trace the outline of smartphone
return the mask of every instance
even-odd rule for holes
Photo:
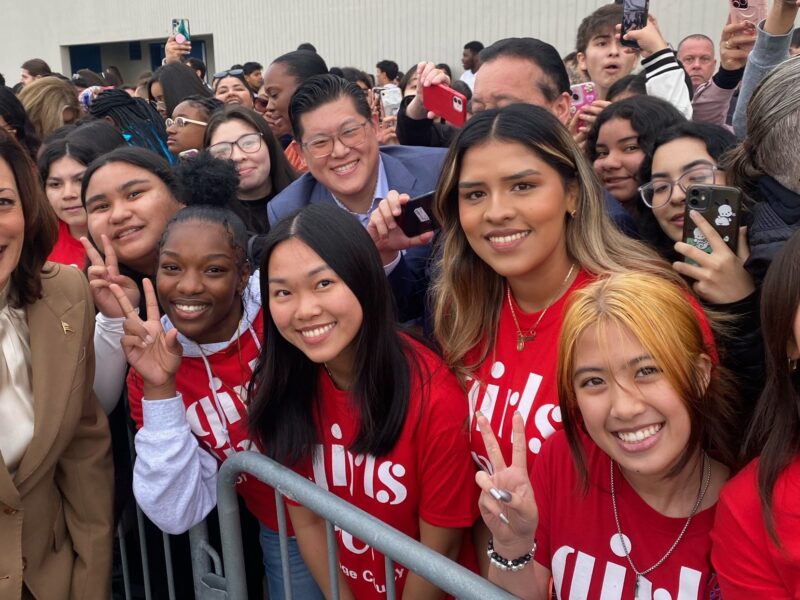
[[[378,126],[382,121],[384,116],[383,111],[383,106],[381,98],[381,93],[384,88],[382,87],[373,87],[372,89],[373,109],[374,115],[377,116]]]
[[[737,252],[740,221],[741,197],[741,191],[737,188],[715,185],[695,185],[688,188],[683,230],[683,239],[685,243],[692,245],[710,254],[712,250],[708,240],[690,218],[689,211],[693,210],[699,212],[714,229],[733,252]],[[686,262],[695,263],[688,258]]]
[[[730,0],[730,15],[731,23],[740,23],[746,21],[756,25],[766,18],[768,10],[768,0]]]
[[[194,148],[190,148],[179,153],[178,155],[179,159],[187,160],[196,158],[199,155],[200,151]]]
[[[623,19],[621,29],[621,44],[626,47],[639,48],[638,43],[632,40],[625,40],[624,35],[631,30],[642,29],[647,26],[648,16],[649,0],[623,0]]]
[[[426,232],[438,229],[440,226],[433,216],[432,205],[435,193],[436,192],[432,191],[412,199],[402,207],[402,212],[396,219],[397,224],[407,237],[411,238]]]
[[[393,86],[380,88],[380,102],[382,106],[383,118],[395,116],[398,114],[402,100],[402,91],[399,87]]]
[[[585,106],[591,105],[597,98],[596,88],[594,82],[586,82],[577,84],[571,86],[571,105],[570,114],[575,115],[579,110]],[[581,118],[578,123],[578,128],[586,123]]]
[[[171,30],[176,42],[178,43],[182,43],[190,41],[189,19],[172,19],[171,24]]]
[[[434,84],[424,90],[424,104],[426,108],[435,114],[441,117],[447,122],[457,127],[461,127],[465,124],[467,115],[467,100],[465,96],[446,85],[438,84]]]

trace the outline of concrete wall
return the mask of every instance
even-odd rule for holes
[[[572,50],[576,30],[581,18],[602,4],[604,0],[408,0],[404,3],[381,0],[308,0],[290,3],[273,0],[133,0],[72,0],[68,3],[51,0],[0,0],[0,70],[12,84],[18,80],[20,63],[33,56],[45,59],[53,68],[68,73],[71,67],[65,47],[78,44],[115,44],[105,49],[103,59],[116,60],[127,54],[127,41],[164,39],[168,35],[172,17],[190,18],[192,35],[213,36],[214,59],[208,67],[211,72],[248,60],[257,60],[265,64],[278,55],[295,48],[300,42],[312,41],[330,66],[356,66],[373,72],[376,61],[390,57],[404,70],[423,58],[447,62],[459,73],[462,44],[476,38],[486,44],[506,36],[535,36],[551,42],[564,54]],[[652,3],[664,33],[675,46],[688,33],[703,32],[717,40],[726,16],[727,0],[676,0]],[[124,67],[133,79],[142,65]],[[147,62],[147,47],[143,45],[143,59]]]

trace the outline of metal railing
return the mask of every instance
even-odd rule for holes
[[[350,504],[269,458],[253,452],[239,452],[225,461],[218,474],[218,510],[223,558],[222,566],[217,554],[207,543],[204,522],[191,530],[192,554],[196,599],[201,600],[245,600],[247,595],[237,493],[234,484],[241,473],[248,473],[274,488],[278,512],[281,556],[286,598],[292,600],[288,558],[288,541],[283,496],[304,506],[326,520],[329,576],[331,582],[339,582],[338,546],[334,526],[348,532],[385,555],[386,595],[388,600],[395,599],[394,561],[399,561],[407,568],[453,596],[465,600],[511,600],[515,598],[476,574],[450,560],[360,509]],[[338,584],[331,585],[333,599],[338,599]]]

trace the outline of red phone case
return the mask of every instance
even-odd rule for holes
[[[427,109],[439,116],[449,123],[458,127],[462,127],[465,124],[467,115],[467,100],[465,96],[447,86],[439,84],[436,84],[424,89],[424,104]]]

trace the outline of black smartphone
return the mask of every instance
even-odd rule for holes
[[[687,193],[683,232],[683,238],[684,242],[710,254],[712,250],[710,244],[701,231],[690,218],[689,211],[693,210],[699,212],[734,253],[737,251],[740,221],[741,199],[741,190],[732,187],[715,185],[695,185],[688,188]]]
[[[649,0],[623,0],[623,19],[621,28],[620,39],[623,46],[639,49],[638,43],[632,40],[625,40],[624,35],[631,30],[642,29],[647,26],[648,18]]]
[[[407,237],[411,238],[439,228],[440,226],[433,216],[432,207],[435,192],[432,191],[412,199],[402,207],[402,212],[396,219],[397,224]]]

